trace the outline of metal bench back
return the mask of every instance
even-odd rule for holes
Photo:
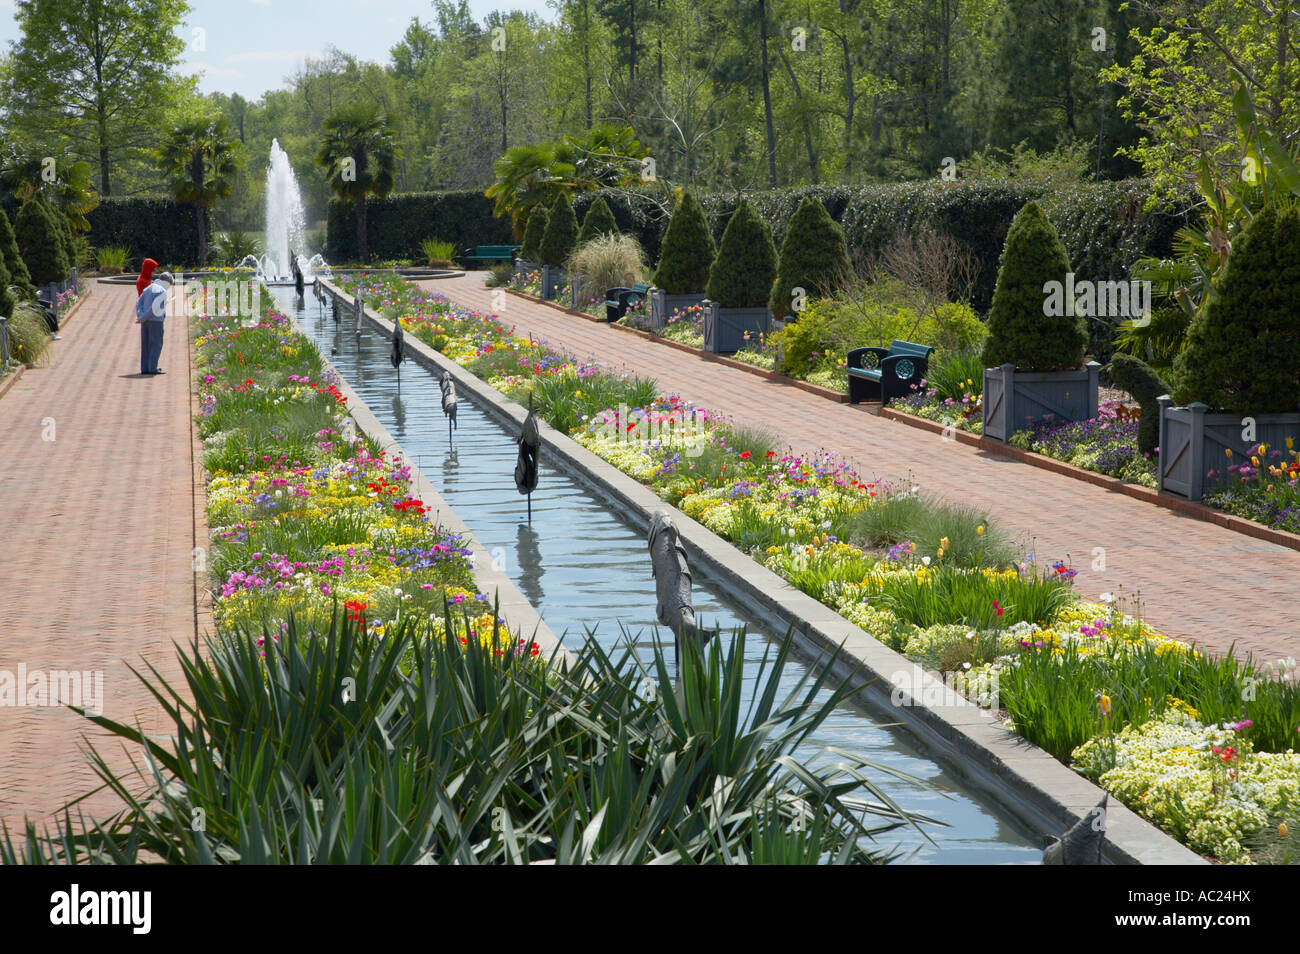
[[[894,355],[906,355],[922,357],[927,359],[934,350],[932,346],[926,346],[900,340],[893,340],[889,349],[889,354]]]

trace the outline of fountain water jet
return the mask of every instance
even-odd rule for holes
[[[305,213],[298,184],[287,155],[277,141],[273,139],[266,177],[265,202],[265,239],[266,253],[261,262],[266,279],[279,281],[292,280],[291,254],[297,255],[305,278],[310,276],[309,266],[303,267],[307,260],[297,253],[304,247]]]

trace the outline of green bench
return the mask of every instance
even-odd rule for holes
[[[605,303],[607,320],[611,322],[617,321],[625,315],[629,309],[647,297],[652,285],[644,283],[638,283],[631,287],[615,287],[606,290],[606,296]]]
[[[513,262],[515,255],[522,246],[516,245],[481,245],[468,250],[460,256],[461,260],[466,263],[482,263]]]
[[[849,402],[854,405],[864,400],[879,400],[886,406],[894,398],[906,396],[918,388],[928,372],[928,360],[935,348],[895,339],[888,349],[868,347],[849,350],[846,361],[849,386]]]

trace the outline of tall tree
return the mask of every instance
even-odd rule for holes
[[[197,221],[197,265],[202,268],[206,263],[208,243],[206,226],[207,213],[218,200],[230,196],[237,168],[243,163],[238,140],[232,137],[225,118],[196,117],[181,120],[171,128],[156,157],[160,171],[167,177],[169,187],[176,201],[194,205]]]
[[[16,14],[23,38],[13,43],[5,69],[5,98],[9,123],[33,143],[50,144],[66,139],[77,155],[98,164],[100,193],[112,196],[115,166],[125,154],[156,141],[159,110],[169,106],[182,84],[174,72],[185,43],[175,33],[190,8],[184,0],[18,0]]]
[[[389,129],[386,115],[370,104],[358,103],[339,108],[325,120],[315,162],[323,169],[331,189],[338,198],[353,205],[355,209],[358,251],[362,262],[368,260],[366,200],[371,196],[384,197],[394,188],[396,166],[401,150]]]

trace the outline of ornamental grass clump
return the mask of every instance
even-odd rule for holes
[[[172,686],[155,671],[145,680],[169,716],[175,735],[164,741],[102,716],[87,717],[141,752],[139,775],[116,771],[92,748],[94,768],[123,803],[120,812],[98,823],[66,813],[57,833],[41,833],[28,821],[22,848],[5,829],[0,859],[4,863],[326,864],[861,864],[892,859],[869,841],[905,824],[919,829],[925,820],[902,809],[868,776],[898,771],[838,753],[836,764],[810,764],[796,748],[853,694],[849,685],[828,686],[830,663],[785,685],[792,640],[764,652],[754,686],[742,632],[682,652],[675,681],[659,645],[647,670],[630,639],[615,657],[589,638],[571,660],[556,655],[542,665],[529,653],[494,651],[475,640],[460,641],[448,606],[444,640],[427,642],[410,623],[393,628],[379,641],[340,611],[327,628],[310,632],[291,619],[283,630],[243,630],[212,640],[207,652],[181,653],[184,686]]]
[[[742,200],[729,221],[710,271],[706,293],[709,299],[724,308],[762,308],[767,306],[776,274],[776,253],[770,229],[748,202]]]
[[[693,194],[687,191],[682,196],[670,219],[662,244],[660,260],[652,282],[670,295],[690,295],[703,293],[709,281],[710,270],[715,260],[716,249],[703,208]]]
[[[1087,340],[1087,329],[1084,317],[1065,314],[1056,317],[1045,313],[1046,284],[1056,281],[1063,288],[1071,268],[1065,248],[1055,228],[1036,202],[1030,201],[1018,212],[1009,229],[1003,251],[988,321],[989,334],[984,343],[982,357],[985,367],[997,367],[1005,363],[1014,364],[1018,370],[1047,372],[1072,370],[1080,368]]]
[[[635,238],[614,232],[599,234],[586,242],[579,244],[566,263],[566,270],[571,279],[580,279],[584,286],[603,296],[605,290],[614,287],[629,287],[641,281],[645,268],[645,256],[640,244]]]
[[[849,275],[851,267],[842,227],[833,220],[823,204],[815,197],[807,196],[800,204],[791,218],[782,245],[777,275],[769,301],[774,318],[784,318],[795,314],[796,289],[802,289],[801,297],[805,300],[833,295],[837,285]]]
[[[1300,312],[1296,304],[1300,299],[1300,208],[1275,209],[1271,207],[1261,211],[1236,240],[1224,272],[1206,304],[1190,324],[1186,347],[1173,363],[1174,398],[1180,405],[1199,400],[1214,408],[1241,415],[1295,411],[1300,402]]]

